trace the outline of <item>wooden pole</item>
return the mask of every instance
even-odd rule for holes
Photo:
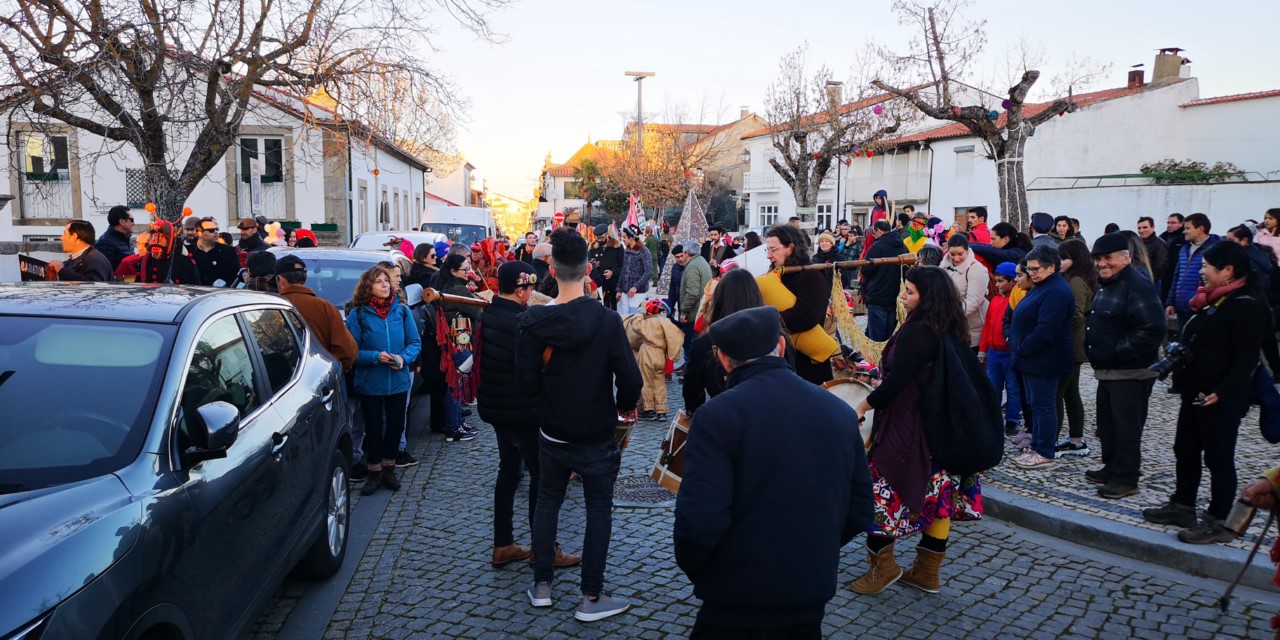
[[[810,270],[819,271],[824,270],[857,268],[865,266],[896,265],[908,266],[915,265],[917,261],[917,255],[908,253],[894,257],[877,258],[866,260],[857,260],[784,267],[781,269],[782,273],[791,273]]]
[[[426,302],[449,302],[461,304],[485,307],[490,306],[490,302],[482,299],[450,294],[444,294],[430,288],[424,288],[422,294],[422,299]]]

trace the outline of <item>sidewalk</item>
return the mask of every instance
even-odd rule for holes
[[[985,474],[985,487],[995,489],[984,496],[991,515],[1029,528],[1122,555],[1220,579],[1232,580],[1266,522],[1266,514],[1261,511],[1245,537],[1224,545],[1189,545],[1176,540],[1177,528],[1146,523],[1140,510],[1165,503],[1173,491],[1175,482],[1173,444],[1179,401],[1177,396],[1167,393],[1168,382],[1157,382],[1150,400],[1149,414],[1142,440],[1142,471],[1139,494],[1114,501],[1097,496],[1097,487],[1084,480],[1084,471],[1102,466],[1100,445],[1094,433],[1096,384],[1091,367],[1083,365],[1079,382],[1085,407],[1085,440],[1091,449],[1088,456],[1062,458],[1056,468],[1040,471],[1022,470],[1010,461],[1019,452],[1009,443],[1004,463]],[[1277,463],[1277,448],[1260,437],[1257,409],[1252,409],[1240,426],[1236,457],[1240,489],[1260,476],[1262,471]],[[1264,589],[1275,572],[1266,555],[1276,535],[1274,527],[1268,534],[1245,583]],[[1208,505],[1210,476],[1205,469],[1197,507],[1202,509]]]

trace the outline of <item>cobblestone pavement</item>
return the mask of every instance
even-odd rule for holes
[[[699,607],[689,583],[674,563],[671,541],[672,502],[616,508],[605,589],[633,603],[632,611],[597,623],[578,623],[571,615],[577,600],[578,569],[559,572],[554,588],[556,604],[551,610],[530,608],[524,593],[533,573],[524,563],[493,570],[487,562],[491,549],[491,495],[497,456],[492,430],[472,419],[483,435],[468,443],[445,443],[440,435],[421,438],[414,449],[422,464],[404,471],[402,489],[381,513],[364,513],[357,503],[352,518],[376,518],[380,521],[364,556],[349,555],[347,561],[359,564],[325,630],[324,638],[649,638],[686,637]],[[1214,605],[1221,585],[1057,541],[992,520],[956,524],[944,571],[943,594],[931,596],[898,585],[877,596],[857,596],[847,586],[866,566],[860,538],[846,548],[839,571],[840,587],[828,608],[823,630],[829,638],[1271,638],[1268,621],[1280,608],[1280,597],[1254,591],[1239,592],[1230,613],[1220,617]],[[638,486],[651,468],[667,424],[639,423],[623,456],[620,478]],[[307,584],[291,580],[281,586],[251,638],[275,638]],[[560,520],[560,539],[568,551],[579,551],[585,523],[580,485],[572,484]],[[1063,493],[1045,492],[1072,507],[1074,473],[1064,470],[1045,475]],[[1011,489],[1028,483],[998,470],[991,480]],[[517,541],[527,544],[530,536],[517,506]],[[804,541],[778,540],[777,554]],[[1145,484],[1143,498],[1155,500],[1154,480]],[[900,562],[908,563],[913,542],[898,551]],[[673,412],[680,404],[677,385],[670,386]],[[1168,409],[1153,409],[1153,426],[1172,419],[1158,417]],[[1128,507],[1135,510],[1146,503],[1134,499]],[[1099,513],[1112,513],[1108,505],[1098,505]]]
[[[1055,469],[1029,471],[1012,464],[1012,457],[1018,453],[1012,444],[1008,445],[1005,462],[985,475],[988,484],[1031,498],[1117,521],[1158,531],[1172,537],[1177,529],[1145,522],[1141,516],[1141,509],[1164,504],[1173,492],[1175,482],[1173,444],[1179,405],[1178,396],[1167,393],[1168,382],[1157,382],[1150,399],[1149,413],[1142,440],[1142,475],[1139,494],[1117,500],[1104,499],[1097,495],[1097,486],[1088,483],[1083,475],[1086,470],[1101,467],[1101,448],[1094,433],[1096,428],[1095,411],[1096,384],[1092,370],[1087,364],[1082,367],[1080,379],[1081,393],[1085,408],[1085,440],[1091,451],[1086,457],[1063,457]],[[1252,408],[1241,424],[1236,452],[1237,474],[1241,488],[1260,476],[1261,472],[1279,462],[1277,448],[1264,440],[1260,434],[1257,408]],[[1229,544],[1239,548],[1251,547],[1266,520],[1256,517],[1248,535]],[[1202,509],[1208,506],[1210,477],[1206,468],[1203,475],[1198,506]],[[1065,423],[1061,434],[1067,435]]]

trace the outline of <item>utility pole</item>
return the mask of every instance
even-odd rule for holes
[[[634,78],[637,85],[636,135],[638,153],[643,153],[642,138],[642,123],[643,119],[642,110],[642,79],[655,76],[655,72],[626,71],[625,76]]]

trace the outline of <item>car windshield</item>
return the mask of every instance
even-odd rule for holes
[[[381,260],[388,259],[383,255],[371,254],[368,261],[347,259],[303,257],[308,269],[306,286],[318,296],[328,301],[341,311],[351,298],[362,274]]]
[[[174,335],[174,327],[130,322],[0,316],[0,405],[5,413],[0,423],[0,494],[78,481],[119,470],[137,457],[150,423]]]
[[[441,233],[445,235],[453,242],[462,242],[468,245],[484,240],[487,236],[487,229],[481,225],[473,225],[438,223],[425,223],[420,226],[421,231]]]

